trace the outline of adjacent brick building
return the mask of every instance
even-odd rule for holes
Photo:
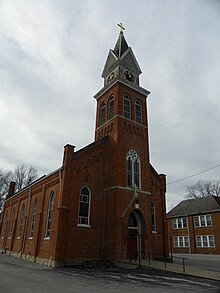
[[[150,92],[139,85],[139,77],[141,71],[132,50],[128,45],[121,31],[114,49],[109,51],[102,76],[104,80],[104,86],[95,96],[97,103],[95,141],[78,151],[74,150],[74,146],[68,144],[64,148],[63,164],[59,169],[43,177],[17,193],[13,194],[13,182],[5,204],[1,225],[1,237],[0,248],[6,249],[7,253],[55,266],[60,266],[80,260],[98,260],[115,262],[120,260],[146,256],[145,252],[152,252],[157,257],[161,257],[168,253],[167,232],[165,223],[166,215],[165,199],[166,181],[165,175],[157,173],[150,163],[148,136],[147,107],[146,99]]]
[[[213,254],[220,254],[220,197],[212,196],[207,197],[185,200],[180,203],[175,207],[167,214],[168,230],[168,235],[170,238],[170,252],[172,248],[173,253],[190,253]]]

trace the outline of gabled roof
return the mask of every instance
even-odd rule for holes
[[[170,218],[180,216],[185,216],[195,214],[210,213],[208,212],[220,211],[220,197],[212,196],[207,196],[209,197],[204,197],[200,198],[185,200],[181,202],[175,207],[170,211],[167,214],[167,218]]]

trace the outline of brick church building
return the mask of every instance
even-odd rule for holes
[[[127,45],[122,28],[114,49],[109,51],[102,75],[104,82],[104,86],[94,97],[97,103],[96,117],[95,138],[94,142],[77,151],[73,145],[67,144],[64,148],[63,162],[61,167],[48,175],[42,177],[18,192],[14,194],[14,183],[11,182],[4,208],[0,229],[0,249],[5,250],[9,254],[56,267],[84,260],[97,260],[114,262],[139,257],[143,258],[147,257],[147,252],[153,253],[155,257],[167,255],[168,249],[166,223],[166,208],[165,203],[166,181],[165,175],[157,173],[150,163],[148,135],[147,108],[146,100],[150,92],[140,86],[139,81],[140,69],[132,49]]]

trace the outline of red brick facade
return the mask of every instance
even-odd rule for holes
[[[165,202],[166,182],[165,175],[159,175],[150,164],[149,155],[147,114],[146,98],[149,92],[128,81],[124,81],[119,77],[109,85],[105,86],[96,96],[97,106],[95,142],[74,153],[74,146],[65,145],[63,164],[61,168],[51,174],[42,178],[30,186],[10,197],[6,201],[1,224],[1,237],[0,248],[7,249],[8,253],[28,258],[34,261],[49,263],[54,266],[61,266],[66,263],[89,259],[115,262],[139,255],[144,258],[147,252],[153,252],[157,258],[166,255],[168,250],[166,224],[165,226],[166,212]],[[124,95],[129,95],[131,115],[129,118],[124,117]],[[129,169],[128,154],[132,150],[138,157],[138,162],[132,159],[133,168]],[[109,99],[112,95],[114,99],[114,115],[109,119]],[[137,98],[141,104],[141,123],[136,122],[137,109],[136,104]],[[34,203],[37,198],[36,218],[33,225],[33,217]],[[53,191],[54,198],[50,214],[50,196]],[[105,102],[105,112],[101,114],[101,104]],[[100,114],[105,122],[100,126]],[[25,203],[24,213],[22,217],[22,207]],[[129,178],[133,179],[132,184],[128,183]],[[33,237],[29,236],[33,227]],[[133,182],[138,182],[135,188]],[[51,237],[46,237],[48,232]]]

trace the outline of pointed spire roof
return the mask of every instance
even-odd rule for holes
[[[114,51],[119,59],[122,56],[124,52],[126,52],[128,48],[129,48],[124,36],[123,31],[121,31],[119,35],[119,37],[115,46]]]
[[[121,30],[117,41],[113,50],[110,49],[104,68],[102,75],[102,77],[104,77],[108,75],[116,66],[121,65],[125,66],[138,74],[138,75],[141,74],[141,70],[136,59],[131,47],[129,47],[125,39],[123,31],[124,29],[120,23]]]

